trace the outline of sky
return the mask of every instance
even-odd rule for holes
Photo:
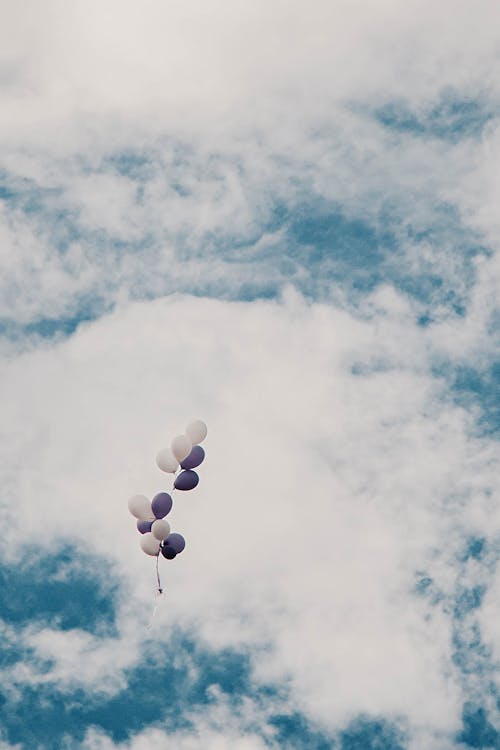
[[[0,1],[0,499],[0,750],[277,750],[500,750],[500,253],[500,7],[496,1],[230,0]],[[169,523],[186,538],[186,550],[173,561],[159,560],[165,595],[150,625],[156,581],[154,559],[143,554],[127,502],[131,495],[169,491],[172,479],[157,468],[154,455],[196,417],[209,424],[199,485],[193,492],[176,493]]]

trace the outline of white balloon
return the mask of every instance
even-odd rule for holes
[[[200,444],[205,438],[207,434],[207,425],[201,420],[195,420],[189,424],[186,428],[186,432],[187,436],[192,440],[193,445]]]
[[[156,538],[155,538],[151,532],[147,532],[141,536],[140,541],[140,545],[143,551],[147,554],[153,556],[157,556],[159,552],[160,546],[160,541]]]
[[[156,457],[156,463],[159,468],[163,471],[169,473],[175,473],[180,465],[168,447],[159,451]]]
[[[177,435],[172,441],[171,446],[172,452],[177,460],[180,462],[184,460],[188,456],[191,451],[192,447],[192,443],[190,439],[187,435]]]
[[[168,537],[170,533],[170,524],[166,521],[162,519],[158,519],[153,523],[151,528],[151,532],[156,539],[162,541]]]
[[[149,520],[154,519],[154,515],[152,511],[151,504],[147,497],[140,495],[135,495],[128,500],[128,507],[131,514],[138,519],[143,520]]]

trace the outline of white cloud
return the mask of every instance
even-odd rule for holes
[[[266,750],[270,747],[279,747],[273,740],[274,728],[264,725],[268,711],[261,706],[257,707],[249,700],[245,700],[236,708],[227,704],[223,697],[214,692],[210,696],[214,703],[197,712],[187,712],[184,718],[190,722],[189,728],[168,732],[160,728],[162,721],[158,721],[159,727],[146,729],[134,736],[128,741],[116,744],[105,734],[95,729],[89,729],[82,745],[82,750],[145,750],[153,746],[161,748],[175,747],[181,750],[195,750],[202,748],[209,750],[225,750],[231,748],[238,750]],[[259,734],[254,728],[259,725]]]
[[[281,237],[268,228],[274,207],[284,203],[292,216],[302,202],[316,199],[381,229],[386,220],[398,243],[397,263],[402,272],[441,276],[449,293],[464,294],[471,274],[463,269],[463,251],[456,247],[465,234],[457,219],[490,236],[495,213],[495,123],[485,130],[483,147],[388,132],[368,114],[375,107],[403,96],[424,120],[443,91],[455,91],[458,99],[478,97],[496,109],[496,29],[499,11],[495,1],[457,8],[455,3],[387,2],[379,3],[317,2],[312,9],[300,3],[251,4],[219,2],[208,13],[202,3],[147,3],[138,10],[134,3],[29,3],[30,12],[9,7],[1,32],[3,71],[0,106],[4,113],[0,162],[14,191],[41,196],[39,209],[26,212],[9,204],[0,218],[3,316],[23,324],[44,317],[67,317],[99,298],[105,307],[128,298],[159,296],[179,290],[234,296],[246,282],[262,287],[303,282],[311,273],[305,261],[290,259],[287,269],[261,250],[267,235],[287,253]],[[110,157],[130,151],[144,155],[146,178],[141,182],[119,172]],[[418,233],[444,221],[435,211],[442,203],[451,203],[457,211],[437,241],[415,240]],[[220,246],[227,247],[232,262],[224,258]],[[435,317],[449,316],[448,304]],[[328,280],[320,288],[332,296]]]
[[[309,120],[310,111],[325,113],[331,101],[350,97],[356,92],[362,98],[385,95],[409,97],[419,104],[447,85],[471,91],[495,86],[498,5],[492,0],[459,7],[449,0],[437,6],[429,2],[409,2],[404,5],[392,0],[374,5],[368,2],[317,2],[311,7],[298,2],[252,3],[220,1],[208,8],[197,0],[164,4],[154,1],[138,7],[132,2],[119,3],[75,2],[70,5],[56,0],[40,6],[37,2],[8,9],[1,39],[6,101],[11,105],[2,121],[10,136],[14,127],[23,138],[36,137],[33,126],[34,111],[51,143],[66,141],[55,125],[61,118],[78,116],[90,119],[96,111],[112,117],[153,118],[158,124],[174,123],[178,133],[210,128],[249,122],[249,107],[255,121],[269,123],[286,106],[300,106],[302,119]]]
[[[72,315],[85,304],[117,305],[114,315],[83,327],[67,342],[4,352],[1,438],[6,552],[15,560],[26,538],[72,539],[104,555],[124,582],[116,643],[82,633],[26,629],[22,642],[55,663],[46,680],[117,690],[140,648],[153,580],[152,563],[139,552],[125,499],[137,490],[151,494],[164,485],[153,464],[154,453],[191,417],[202,415],[209,422],[208,458],[197,494],[176,500],[174,523],[189,539],[185,555],[165,569],[169,596],[157,619],[167,639],[172,624],[190,627],[213,648],[231,645],[252,651],[256,679],[288,680],[296,706],[327,726],[338,728],[361,710],[409,720],[415,747],[445,745],[457,725],[464,687],[452,663],[450,614],[413,595],[416,570],[427,573],[447,598],[457,587],[456,553],[466,532],[494,536],[499,521],[493,498],[498,486],[497,443],[474,437],[474,418],[455,406],[430,367],[442,361],[486,367],[495,352],[490,320],[499,302],[497,124],[494,120],[479,139],[454,142],[388,131],[369,114],[379,105],[403,97],[423,121],[445,90],[497,107],[499,3],[409,2],[228,3],[109,3],[53,1],[6,7],[0,35],[0,166],[15,197],[0,207],[1,316],[20,324]],[[389,261],[400,273],[438,275],[449,294],[469,295],[467,313],[459,318],[439,296],[433,310],[437,323],[424,330],[414,324],[419,304],[394,290],[388,265],[384,284],[359,303],[356,316],[343,286],[322,278],[322,267],[291,258],[285,270],[276,258],[288,254],[286,231],[271,224],[276,205],[284,205],[291,216],[310,201],[393,233],[398,247]],[[311,277],[332,305],[310,305],[289,289],[282,303],[241,304],[178,296],[131,306],[130,299],[155,297],[187,290],[232,297],[246,283],[277,288]],[[485,241],[493,254],[465,265],[461,243],[471,230],[471,245]],[[140,180],[122,171],[114,159],[128,152],[145,156]],[[491,594],[480,613],[484,636],[498,648],[492,627],[497,610]],[[260,747],[258,737],[240,737],[235,728],[230,747]],[[223,747],[228,737],[212,726],[205,747]],[[17,673],[19,683],[43,678],[34,668]],[[107,748],[108,738],[93,734],[88,746]],[[152,744],[148,733],[134,740],[130,750]],[[187,734],[178,738],[181,748],[197,741]],[[443,219],[441,205],[454,207]],[[431,241],[424,231],[438,227]]]
[[[76,539],[108,558],[111,569],[123,575],[124,591],[131,592],[119,616],[120,642],[108,653],[108,645],[76,633],[40,632],[29,639],[36,654],[56,660],[51,679],[99,686],[98,671],[81,670],[80,663],[90,647],[106,675],[120,674],[125,664],[114,656],[123,648],[128,665],[145,635],[154,579],[154,562],[140,552],[133,520],[126,511],[126,498],[137,491],[151,495],[167,485],[154,465],[154,455],[191,417],[201,415],[211,426],[200,488],[191,495],[176,497],[171,526],[187,535],[188,549],[174,564],[162,563],[169,598],[156,617],[155,634],[168,638],[172,625],[187,627],[213,648],[232,646],[251,651],[257,680],[289,680],[293,704],[332,730],[361,712],[408,718],[415,730],[450,732],[458,726],[461,699],[460,683],[452,663],[450,616],[427,605],[413,593],[417,571],[425,571],[451,596],[456,573],[455,557],[465,528],[491,529],[489,489],[497,486],[493,445],[469,436],[470,418],[442,399],[441,385],[429,374],[431,335],[410,320],[406,308],[386,294],[373,303],[385,309],[364,322],[327,305],[306,305],[296,293],[287,294],[284,303],[230,303],[183,297],[130,306],[78,331],[71,339],[56,346],[28,352],[4,364],[2,444],[5,450],[4,486],[10,486],[12,502],[6,545],[14,559],[19,553],[19,540],[41,535],[48,546],[57,538]],[[384,369],[353,376],[351,365],[383,363]]]
[[[111,157],[119,158],[121,149],[136,148],[136,133],[133,128],[121,144],[75,143],[76,153],[60,158],[35,151],[27,161],[15,151],[1,157],[9,175],[7,184],[14,192],[27,190],[18,176],[31,170],[37,175],[31,187],[40,203],[39,210],[28,212],[18,205],[6,204],[0,217],[2,245],[2,316],[24,324],[42,317],[67,317],[102,300],[105,306],[136,297],[157,297],[180,290],[235,297],[244,285],[275,289],[291,282],[306,287],[328,299],[340,294],[333,284],[331,267],[337,263],[336,278],[345,281],[346,267],[362,273],[366,260],[355,244],[345,259],[336,259],[336,242],[353,242],[353,238],[332,238],[332,254],[324,261],[294,254],[293,239],[286,236],[286,225],[304,216],[305,206],[312,205],[312,211],[337,210],[349,220],[361,220],[376,231],[393,233],[398,246],[384,267],[389,277],[425,276],[443,278],[443,298],[447,290],[459,297],[465,295],[473,276],[464,265],[464,249],[459,245],[467,240],[467,227],[457,226],[457,218],[442,217],[436,209],[476,165],[469,152],[454,146],[388,137],[379,126],[363,117],[338,108],[331,118],[337,130],[312,138],[303,129],[238,138],[234,134],[219,146],[200,137],[191,144],[155,136],[140,154],[145,160],[144,179],[119,173]],[[414,237],[437,224],[440,233],[431,240],[418,240]],[[286,206],[285,226],[274,225],[276,206]],[[437,319],[449,317],[449,302],[435,312]]]

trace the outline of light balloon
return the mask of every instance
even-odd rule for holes
[[[155,518],[152,512],[151,505],[147,497],[143,495],[135,495],[129,499],[128,506],[130,513],[137,518],[141,520],[151,520]]]
[[[177,435],[172,441],[171,446],[172,452],[175,457],[179,462],[183,460],[188,456],[191,451],[192,446],[192,442],[187,435]]]
[[[170,449],[166,448],[159,451],[156,457],[156,463],[159,468],[163,471],[167,473],[174,473],[177,471],[179,464],[177,460]]]
[[[147,554],[151,556],[157,556],[159,552],[160,546],[160,541],[154,537],[152,533],[151,532],[143,534],[140,540],[140,545],[143,551]]]
[[[151,529],[152,534],[157,540],[162,541],[166,539],[170,533],[170,526],[168,522],[162,519],[153,522]]]
[[[205,423],[201,420],[195,420],[187,425],[185,432],[192,442],[194,444],[198,444],[202,442],[205,438],[207,434],[207,427]]]

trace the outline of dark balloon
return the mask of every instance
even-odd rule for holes
[[[184,469],[190,470],[195,468],[200,465],[203,461],[205,457],[205,452],[203,448],[198,445],[194,445],[189,455],[182,461],[180,465]]]
[[[172,507],[173,502],[171,497],[168,493],[162,492],[156,495],[153,499],[151,505],[153,513],[157,519],[164,518],[170,511]]]
[[[185,547],[185,539],[181,534],[177,533],[172,533],[166,538],[165,545],[169,547],[174,549],[177,554],[183,551]]]
[[[187,470],[180,473],[175,480],[174,487],[179,490],[190,490],[196,487],[199,481],[197,473],[191,470]]]
[[[144,534],[151,531],[152,524],[153,522],[152,521],[142,520],[138,520],[137,523],[137,527],[138,531],[142,534]]]
[[[161,551],[162,555],[167,559],[173,559],[176,557],[177,553],[174,548],[167,545],[163,545],[165,546],[162,546]]]

